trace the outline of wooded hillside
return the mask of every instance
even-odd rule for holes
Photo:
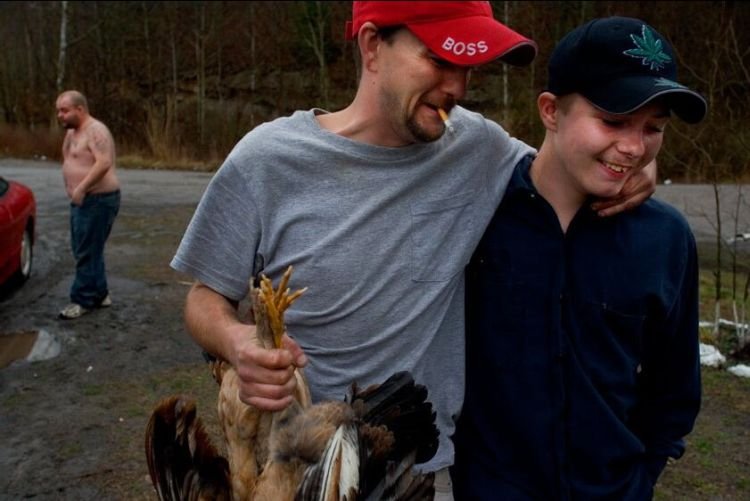
[[[54,101],[59,91],[73,87],[88,95],[92,114],[110,126],[118,144],[118,152],[162,160],[191,159],[217,165],[241,136],[258,124],[301,108],[319,107],[334,110],[345,106],[353,96],[356,84],[353,44],[344,40],[344,25],[351,12],[351,2],[149,2],[46,2],[0,2],[0,154],[58,154],[60,132],[54,121]],[[708,119],[696,127],[673,121],[660,160],[660,175],[688,181],[739,180],[749,172],[750,134],[747,127],[750,108],[750,9],[745,2],[545,2],[493,1],[494,16],[538,42],[540,54],[529,68],[516,68],[493,62],[474,73],[465,105],[502,123],[508,131],[535,146],[542,140],[534,99],[545,83],[547,58],[557,40],[567,31],[593,17],[613,15],[640,17],[671,39],[679,58],[682,81],[705,94],[710,106]]]

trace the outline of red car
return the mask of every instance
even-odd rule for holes
[[[10,281],[20,284],[28,279],[31,273],[34,241],[35,237],[36,204],[33,192],[26,186],[18,182],[10,181],[0,177],[0,285]]]

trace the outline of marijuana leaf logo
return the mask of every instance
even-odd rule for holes
[[[670,87],[675,88],[686,88],[685,86],[671,80],[663,78],[656,78],[654,82],[654,86]]]
[[[637,48],[627,50],[622,53],[635,58],[642,58],[642,64],[650,66],[650,70],[660,70],[667,62],[672,61],[670,57],[662,51],[662,41],[654,36],[653,32],[644,25],[642,27],[642,38],[635,35],[629,35]]]

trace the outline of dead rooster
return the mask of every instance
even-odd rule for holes
[[[433,474],[422,474],[412,470],[412,465],[429,460],[436,451],[438,434],[431,405],[426,399],[428,391],[405,372],[396,373],[383,383],[360,390],[355,383],[345,401],[330,401],[312,405],[308,386],[301,369],[296,369],[297,391],[293,404],[279,412],[261,411],[238,400],[237,374],[227,362],[213,362],[213,375],[221,385],[218,408],[227,450],[226,460],[210,442],[196,411],[194,400],[182,395],[163,399],[154,410],[147,426],[145,448],[151,480],[161,500],[315,500],[397,499],[410,500],[433,499]],[[287,286],[291,272],[290,266],[276,291],[264,276],[259,289],[251,286],[251,301],[259,342],[266,348],[279,347],[284,330],[283,313],[304,290],[291,294]]]

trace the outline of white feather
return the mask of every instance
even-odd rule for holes
[[[357,492],[359,484],[359,446],[357,430],[353,424],[342,424],[336,431],[329,441],[322,462],[324,471],[322,484],[323,488],[320,493],[320,501],[344,500],[349,492]]]

